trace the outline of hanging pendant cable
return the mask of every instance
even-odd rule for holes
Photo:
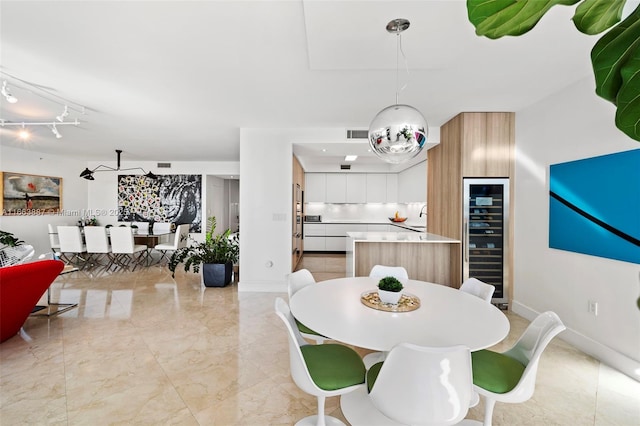
[[[402,47],[401,32],[405,29],[397,29],[396,32],[397,39],[396,56],[396,105],[400,104],[399,103],[399,93],[403,91],[407,87],[408,81],[409,72],[408,63],[407,59]],[[405,68],[407,76],[407,80],[402,87],[399,87],[399,69],[400,53],[404,61]]]

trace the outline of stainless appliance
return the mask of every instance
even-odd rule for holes
[[[295,184],[293,194],[295,210],[295,216],[292,239],[292,246],[293,266],[295,266],[302,255],[303,220],[303,192],[299,184]]]
[[[312,222],[317,223],[321,222],[321,215],[305,215],[304,217],[304,221],[307,222]]]
[[[509,179],[503,178],[464,178],[464,185],[463,260],[463,279],[473,277],[495,286],[495,290],[492,302],[498,304],[508,303],[508,298],[504,286],[507,281],[509,272],[507,268],[508,243]]]

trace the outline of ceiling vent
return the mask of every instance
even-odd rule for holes
[[[157,163],[157,168],[171,168],[171,163]]]
[[[368,139],[368,130],[347,130],[347,139]]]
[[[349,170],[351,169],[351,165],[349,164],[341,164],[340,167],[341,170]]]

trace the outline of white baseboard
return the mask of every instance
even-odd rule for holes
[[[237,285],[239,292],[278,292],[287,293],[287,285],[285,281],[243,281],[241,278]]]
[[[568,327],[568,328],[557,337],[566,342],[603,363],[619,371],[633,379],[640,382],[640,363],[615,350],[592,339]],[[511,305],[511,310],[515,313],[531,321],[539,315],[540,313],[514,300]]]

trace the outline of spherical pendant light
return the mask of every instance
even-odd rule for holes
[[[378,157],[387,162],[397,164],[407,161],[416,156],[422,149],[427,139],[428,129],[426,120],[418,110],[408,105],[391,105],[378,113],[371,122],[368,133],[369,141],[372,150]]]
[[[407,161],[416,156],[422,149],[427,139],[428,131],[426,119],[417,109],[408,105],[398,104],[398,97],[399,91],[396,83],[396,104],[386,107],[376,115],[369,126],[368,137],[370,146],[373,152],[382,160],[390,163],[397,164]],[[409,28],[410,24],[407,19],[394,19],[388,23],[386,27],[387,31],[397,35],[398,39],[397,56],[401,50],[401,44],[400,33]],[[398,78],[398,56],[396,62],[396,81]]]

